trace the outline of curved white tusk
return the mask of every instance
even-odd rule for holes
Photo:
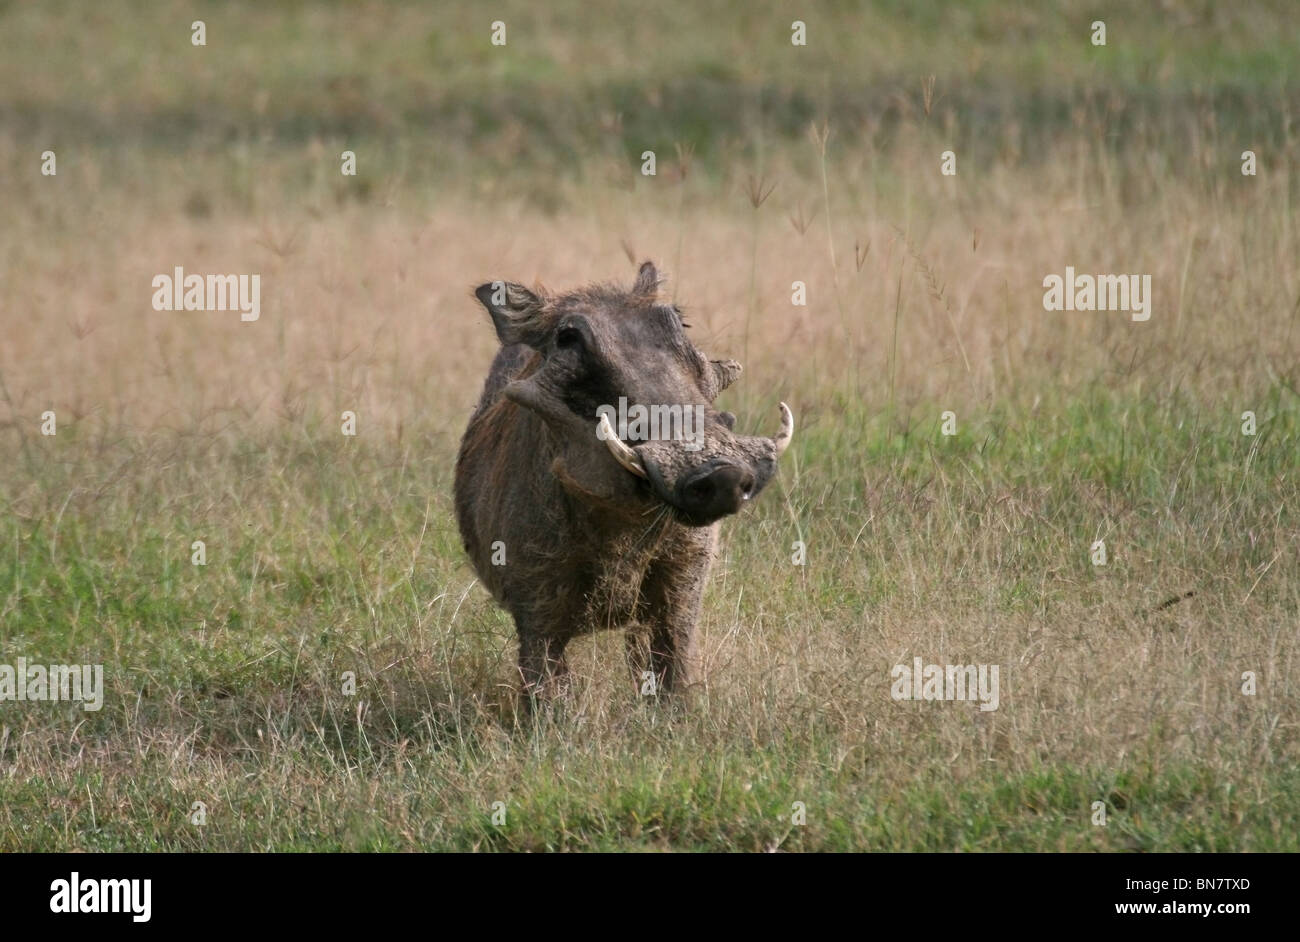
[[[794,428],[794,419],[791,409],[782,401],[779,405],[782,415],[782,423],[780,431],[773,439],[775,446],[775,454],[778,459],[788,447],[792,439]]]
[[[602,412],[599,420],[598,427],[600,434],[609,450],[618,463],[628,471],[642,478],[646,478],[647,474],[637,454],[628,446],[621,441],[614,432],[606,415]]]

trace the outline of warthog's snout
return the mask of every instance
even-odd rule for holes
[[[673,503],[690,517],[706,521],[711,521],[737,512],[745,501],[752,496],[756,481],[754,473],[748,469],[725,463],[721,464],[712,464],[689,474],[679,481],[675,491]]]
[[[599,434],[614,457],[624,469],[646,480],[656,496],[677,511],[677,519],[692,526],[705,526],[734,513],[760,492],[774,474],[777,460],[789,444],[793,433],[793,415],[785,404],[781,403],[782,427],[774,438],[750,438],[734,436],[730,432],[735,416],[720,416],[709,439],[709,451],[703,454],[686,449],[680,442],[650,442],[633,448],[618,439],[606,418],[601,417]]]

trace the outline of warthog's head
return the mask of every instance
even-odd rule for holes
[[[480,285],[475,294],[490,313],[503,345],[523,344],[539,353],[502,392],[508,399],[538,414],[557,434],[561,449],[551,468],[570,493],[633,516],[667,504],[680,522],[703,527],[740,509],[766,486],[793,434],[793,416],[783,402],[781,429],[773,439],[734,435],[735,415],[713,409],[712,402],[741,373],[741,366],[732,360],[711,360],[692,345],[678,309],[658,299],[658,275],[652,263],[644,263],[630,291],[602,285],[557,296],[535,293],[515,283],[496,282]]]

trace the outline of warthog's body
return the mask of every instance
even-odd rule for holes
[[[527,691],[537,693],[564,670],[564,647],[573,637],[604,628],[628,628],[633,670],[652,669],[665,690],[690,682],[694,676],[694,628],[717,540],[719,519],[759,492],[774,471],[776,458],[789,440],[789,421],[778,439],[740,438],[729,431],[735,418],[708,405],[739,372],[738,364],[706,361],[686,338],[676,309],[656,302],[657,275],[647,262],[631,292],[597,287],[553,298],[539,297],[516,285],[498,282],[479,287],[477,294],[492,315],[502,343],[461,445],[455,480],[456,513],[467,551],[484,584],[515,619],[520,641],[520,669]],[[597,407],[616,404],[622,395],[631,403],[695,405],[706,418],[703,446],[691,451],[682,440],[635,443],[632,450],[597,435]]]

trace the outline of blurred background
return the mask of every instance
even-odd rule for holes
[[[1046,360],[1067,380],[1169,353],[1156,378],[1191,346],[1205,350],[1212,382],[1240,382],[1242,365],[1269,350],[1271,329],[1252,331],[1248,350],[1238,345],[1242,316],[1288,317],[1296,295],[1293,277],[1297,13],[1290,3],[1014,3],[651,4],[500,3],[490,17],[474,4],[330,3],[7,3],[0,7],[0,161],[5,168],[4,309],[13,322],[0,361],[16,398],[57,376],[61,394],[80,414],[131,405],[142,419],[162,371],[193,337],[225,363],[260,364],[213,394],[238,402],[253,394],[297,400],[294,379],[325,369],[319,357],[361,345],[320,378],[356,397],[377,394],[368,358],[395,357],[401,384],[381,390],[389,417],[402,395],[467,398],[416,377],[462,362],[437,357],[468,349],[475,370],[493,343],[464,299],[470,285],[500,277],[567,285],[629,276],[634,261],[653,256],[710,341],[741,342],[750,358],[796,345],[802,365],[893,375],[893,387],[854,381],[855,398],[990,395],[1014,373]],[[160,317],[140,303],[140,279],[172,269],[262,272],[270,318],[251,332],[219,316]],[[1157,289],[1155,322],[1139,332],[1117,317],[1042,317],[1041,279],[1071,263],[1080,271],[1152,273]],[[214,364],[165,392],[183,401],[225,371]],[[57,178],[36,174],[44,150],[57,153]],[[1260,175],[1242,177],[1240,153],[1256,152]],[[794,280],[809,285],[807,307],[789,304]],[[207,46],[191,45],[192,21],[204,20]],[[791,45],[794,20],[806,23],[807,47]],[[939,174],[943,152],[954,152],[957,176]],[[343,151],[356,153],[356,176],[340,173]],[[1095,20],[1106,22],[1106,46],[1091,44]],[[641,174],[644,152],[655,152],[657,176]],[[505,46],[490,43],[496,20],[505,24]],[[455,331],[434,346],[430,331]]]

